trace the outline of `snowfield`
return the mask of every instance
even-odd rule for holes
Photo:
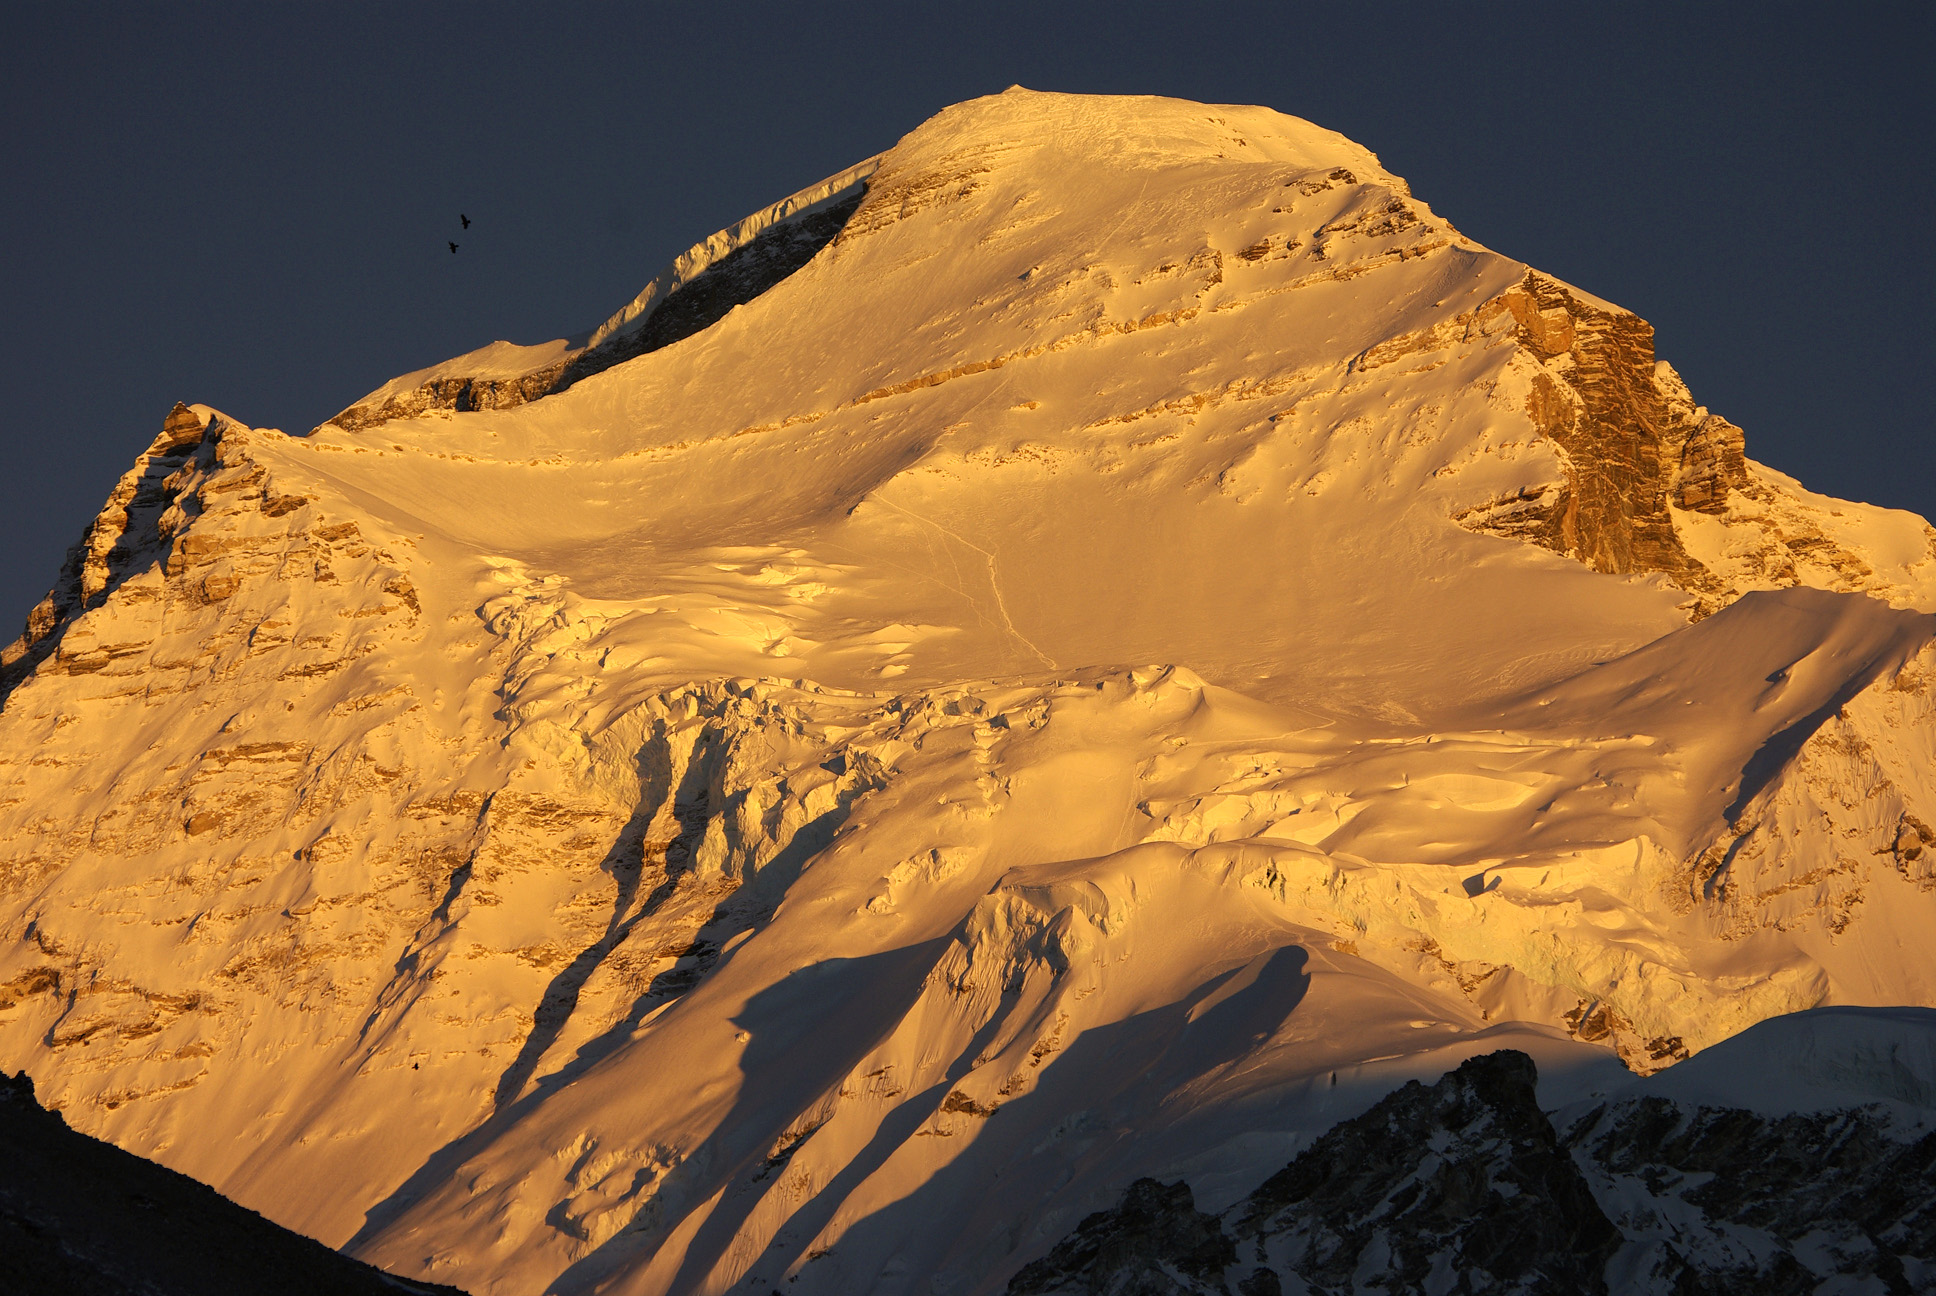
[[[1188,1179],[1203,1211],[1228,1209],[1316,1139],[1400,1087],[1505,1047],[1531,1056],[1556,1125],[1635,1095],[1780,1113],[1882,1103],[1905,1131],[1936,1103],[1928,1016],[1936,989],[1936,533],[1921,517],[1823,498],[1743,456],[1740,430],[1696,404],[1634,315],[1463,238],[1357,143],[1272,110],[1013,91],[946,109],[887,152],[703,242],[594,335],[527,348],[501,342],[389,383],[308,437],[252,428],[205,405],[181,406],[116,489],[0,675],[0,1055],[76,1126],[202,1179],[271,1218],[396,1272],[487,1293],[995,1293],[1138,1178]]]

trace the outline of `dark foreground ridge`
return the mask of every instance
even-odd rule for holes
[[[192,1179],[68,1128],[60,1116],[37,1105],[30,1077],[0,1075],[0,1292],[53,1296],[322,1296],[464,1296],[457,1289],[399,1279],[268,1221]]]
[[[1936,1133],[1910,1143],[1891,1135],[1874,1108],[1775,1118],[1735,1109],[1688,1109],[1652,1096],[1609,1103],[1591,1111],[1561,1137],[1536,1102],[1534,1063],[1521,1052],[1474,1057],[1430,1087],[1412,1081],[1355,1119],[1341,1123],[1220,1217],[1198,1211],[1188,1184],[1138,1180],[1116,1208],[1091,1215],[1049,1253],[1014,1275],[1008,1296],[1109,1293],[1113,1296],[1339,1296],[1359,1292],[1555,1296],[1611,1292],[1693,1296],[1784,1296],[1826,1290],[1926,1293],[1936,1289]]]

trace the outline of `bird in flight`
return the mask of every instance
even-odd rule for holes
[[[467,215],[460,213],[460,220],[462,223],[463,228],[467,229],[471,223]]]
[[[456,253],[458,249],[458,244],[454,242],[449,242],[448,245],[452,254]]]

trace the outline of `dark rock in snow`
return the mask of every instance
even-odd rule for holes
[[[1011,1295],[1071,1291],[1106,1291],[1124,1296],[1178,1292],[1225,1292],[1221,1274],[1235,1258],[1235,1249],[1215,1217],[1196,1211],[1191,1191],[1185,1183],[1162,1184],[1151,1178],[1133,1182],[1117,1209],[1089,1215],[1072,1236],[1048,1256],[1024,1268],[1009,1285]]]
[[[1266,1294],[1303,1291],[1604,1293],[1602,1270],[1621,1241],[1535,1100],[1535,1066],[1524,1053],[1504,1052],[1471,1059],[1430,1088],[1413,1081],[1354,1120],[1342,1122],[1224,1216],[1225,1227],[1196,1211],[1187,1186],[1139,1181],[1116,1210],[1093,1215],[1047,1257],[1017,1274],[1010,1295],[1069,1292]],[[1223,1273],[1211,1272],[1207,1259],[1226,1256]]]
[[[1354,1120],[1341,1123],[1254,1192],[1236,1212],[1235,1231],[1261,1266],[1296,1274],[1317,1291],[1343,1291],[1374,1284],[1391,1291],[1488,1292],[1605,1291],[1601,1271],[1620,1241],[1536,1102],[1534,1064],[1524,1053],[1504,1051],[1471,1059],[1430,1088],[1413,1081]]]
[[[1936,1132],[1910,1142],[1891,1134],[1873,1108],[1773,1117],[1739,1109],[1687,1108],[1654,1096],[1601,1106],[1577,1122],[1565,1138],[1633,1246],[1622,1261],[1623,1287],[1674,1293],[1741,1293],[1756,1296],[1815,1291],[1827,1280],[1841,1280],[1832,1290],[1910,1293],[1936,1289]]]
[[[1561,1138],[1535,1101],[1535,1066],[1523,1053],[1506,1051],[1471,1059],[1430,1087],[1413,1081],[1355,1119],[1342,1122],[1220,1218],[1198,1211],[1188,1184],[1137,1180],[1116,1209],[1093,1214],[1051,1252],[1014,1275],[1009,1296],[1104,1293],[1114,1296],[1339,1296],[1360,1292],[1553,1296],[1608,1292],[1687,1296],[1768,1296],[1835,1291],[1905,1294],[1936,1291],[1936,1134],[1899,1138],[1877,1108],[1774,1117],[1737,1109],[1689,1108],[1658,1097],[1631,1098],[1594,1108]]]

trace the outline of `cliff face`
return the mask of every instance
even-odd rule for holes
[[[1535,543],[1607,574],[1661,573],[1696,597],[1696,615],[1708,615],[1745,589],[1807,584],[1900,597],[1902,588],[1876,575],[1837,509],[1816,507],[1787,480],[1747,461],[1742,430],[1696,402],[1671,366],[1655,357],[1652,328],[1644,321],[1529,269],[1522,283],[1500,295],[1497,308],[1510,312],[1524,356],[1533,363],[1526,415],[1557,450],[1558,476],[1457,514],[1460,523],[1477,531]],[[1723,554],[1713,548],[1723,529],[1701,521],[1701,516],[1728,523]],[[1925,527],[1924,541],[1936,545],[1936,531]],[[1804,577],[1797,560],[1816,570]]]
[[[1749,489],[1742,432],[1724,419],[1692,404],[1677,376],[1654,356],[1652,327],[1635,315],[1590,302],[1552,279],[1529,270],[1522,283],[1499,298],[1514,320],[1516,337],[1529,359],[1537,363],[1526,415],[1559,451],[1563,476],[1558,483],[1462,514],[1459,521],[1480,531],[1532,541],[1608,574],[1660,572],[1699,596],[1709,611],[1728,591],[1684,546],[1674,522],[1675,509],[1724,514],[1729,492]]]
[[[1936,993],[1915,933],[1936,929],[1932,534],[1920,518],[1817,497],[1755,463],[1654,357],[1645,323],[1464,239],[1357,144],[1268,110],[1015,92],[949,109],[883,156],[850,215],[833,190],[718,245],[624,310],[602,342],[638,353],[537,398],[283,437],[198,406],[178,408],[103,510],[8,660],[0,727],[0,1062],[27,1070],[71,1119],[336,1245],[475,1290],[851,1290],[952,1282],[989,1292],[1138,1177],[1164,1181],[1212,1150],[1247,1192],[1311,1138],[1394,1089],[1508,1045],[1553,1068],[1670,1068],[1762,1020],[1834,1002],[1927,1003]],[[508,382],[568,357],[504,344],[485,369]],[[483,373],[473,356],[378,389],[384,400]]]
[[[60,633],[81,613],[100,606],[131,575],[141,574],[153,567],[187,514],[171,510],[182,487],[178,472],[201,445],[210,416],[178,403],[165,419],[161,432],[115,487],[103,509],[69,553],[55,587],[31,612],[21,637],[0,651],[0,699],[56,649]],[[113,654],[106,649],[69,657],[84,670],[104,666]]]

